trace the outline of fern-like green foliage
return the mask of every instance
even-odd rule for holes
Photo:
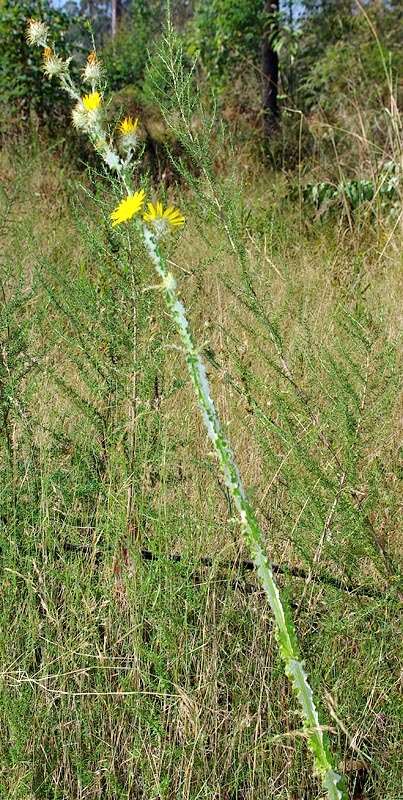
[[[385,428],[398,392],[397,347],[388,341],[361,308],[353,311],[341,307],[334,322],[335,332],[331,347],[315,342],[309,330],[302,329],[300,342],[290,363],[286,355],[286,343],[255,294],[241,300],[255,322],[243,323],[259,357],[264,359],[275,383],[270,385],[270,413],[265,409],[266,381],[258,378],[233,351],[239,390],[247,401],[256,422],[262,458],[269,472],[277,477],[265,499],[264,513],[269,514],[271,506],[276,508],[275,526],[282,530],[293,528],[292,540],[298,559],[322,574],[337,574],[347,583],[372,583],[371,571],[366,576],[366,565],[371,562],[382,585],[393,588],[399,575],[398,565],[390,558],[382,542],[382,535],[373,520],[382,487],[382,463],[367,450],[367,442],[374,436],[383,442],[387,436]]]

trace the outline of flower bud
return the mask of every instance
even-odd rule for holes
[[[79,100],[72,110],[72,118],[74,126],[79,130],[85,131],[89,131],[89,121],[88,114],[82,102]]]
[[[55,54],[50,47],[45,47],[43,54],[43,71],[50,77],[52,77],[60,74],[66,70],[67,63],[63,61],[60,57]]]
[[[96,53],[92,51],[89,54],[87,58],[87,62],[83,71],[83,80],[90,84],[94,85],[99,83],[102,76],[103,71],[102,66],[100,62],[97,58]]]

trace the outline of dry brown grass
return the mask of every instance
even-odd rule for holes
[[[8,190],[19,190],[5,234],[4,262],[35,292],[17,322],[32,317],[28,350],[44,353],[38,370],[17,388],[30,413],[38,455],[36,468],[26,425],[16,416],[13,424],[19,444],[14,455],[25,467],[16,473],[20,507],[15,518],[3,497],[4,513],[9,515],[3,618],[2,791],[11,800],[32,798],[96,800],[168,798],[223,800],[317,800],[321,791],[312,776],[293,701],[279,664],[268,610],[254,581],[237,562],[229,571],[222,562],[235,561],[244,552],[187,380],[181,352],[173,344],[169,320],[156,293],[142,291],[139,324],[139,411],[134,514],[128,531],[127,492],[131,479],[125,447],[128,398],[123,390],[112,395],[106,443],[99,430],[55,381],[57,374],[94,408],[105,414],[109,403],[102,382],[79,371],[83,350],[75,328],[46,291],[46,274],[58,297],[69,298],[58,277],[68,277],[72,302],[77,300],[77,287],[94,287],[95,316],[83,300],[82,317],[94,342],[102,342],[102,364],[109,370],[109,333],[103,331],[101,309],[120,299],[119,273],[112,258],[99,274],[99,252],[79,231],[71,200],[79,200],[88,230],[98,226],[89,197],[65,191],[66,173],[41,151],[24,164],[3,152],[0,169]],[[376,231],[362,223],[353,234],[329,223],[300,225],[300,209],[284,199],[283,182],[266,176],[250,185],[248,202],[253,210],[245,235],[246,261],[259,305],[282,330],[285,358],[299,386],[309,395],[315,421],[297,404],[291,386],[278,371],[279,361],[264,323],[239,301],[243,291],[240,267],[222,230],[212,226],[201,231],[188,196],[189,222],[181,245],[171,256],[197,339],[205,349],[213,392],[235,450],[246,486],[261,516],[273,560],[310,569],[321,532],[316,516],[304,517],[316,500],[315,481],[293,448],[275,434],[286,427],[285,400],[315,463],[332,474],[334,462],[314,428],[331,437],[340,458],[346,453],[344,424],[334,403],[335,378],[330,375],[325,353],[339,343],[355,361],[360,352],[340,326],[337,305],[353,314],[364,302],[374,343],[368,361],[360,364],[367,378],[358,384],[362,406],[354,501],[358,510],[377,489],[370,507],[371,521],[388,554],[395,556],[398,509],[397,445],[398,439],[397,383],[393,370],[400,314],[397,241],[388,224]],[[395,800],[398,783],[398,619],[392,578],[370,544],[349,538],[348,516],[337,500],[327,543],[314,568],[354,583],[381,587],[383,598],[364,598],[289,576],[279,578],[295,609],[304,657],[331,726],[332,741],[350,781],[351,798]],[[139,557],[139,544],[161,554],[158,561],[144,564]],[[317,485],[326,519],[335,498]],[[122,375],[130,377],[130,358],[116,345]],[[299,495],[293,494],[291,464],[297,478],[306,475]],[[212,568],[198,564],[201,555],[213,556]],[[143,271],[141,289],[153,283],[151,273]],[[175,564],[165,557],[181,551],[184,561]],[[127,329],[124,311],[116,336]],[[12,296],[13,280],[8,278],[7,298]],[[274,431],[256,409],[274,421]],[[44,269],[38,282],[38,255]],[[106,247],[108,232],[99,234]]]

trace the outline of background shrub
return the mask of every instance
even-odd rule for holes
[[[1,49],[0,68],[0,116],[2,130],[12,127],[21,127],[32,112],[39,116],[42,122],[46,122],[51,128],[55,129],[66,112],[62,101],[53,83],[44,79],[42,68],[42,57],[39,50],[34,50],[28,46],[25,37],[27,19],[31,17],[41,19],[48,23],[59,52],[66,58],[71,48],[70,38],[74,36],[76,51],[80,49],[80,40],[76,34],[84,35],[83,23],[76,17],[72,17],[60,11],[56,11],[47,1],[37,2],[30,0],[3,0],[0,7],[0,45]]]

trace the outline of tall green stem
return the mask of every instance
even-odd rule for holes
[[[207,432],[212,442],[228,488],[238,512],[243,533],[262,585],[273,613],[275,624],[275,633],[286,674],[292,684],[301,708],[303,723],[309,748],[313,752],[315,767],[320,775],[329,800],[342,800],[345,795],[340,785],[341,778],[332,768],[331,759],[319,720],[312,693],[302,661],[299,656],[294,625],[282,601],[264,545],[264,537],[254,512],[247,498],[233,453],[228,440],[223,430],[212,398],[204,364],[194,344],[184,306],[177,296],[175,279],[168,267],[155,237],[148,227],[143,224],[142,231],[147,251],[161,280],[161,286],[166,304],[180,336],[190,376]]]

